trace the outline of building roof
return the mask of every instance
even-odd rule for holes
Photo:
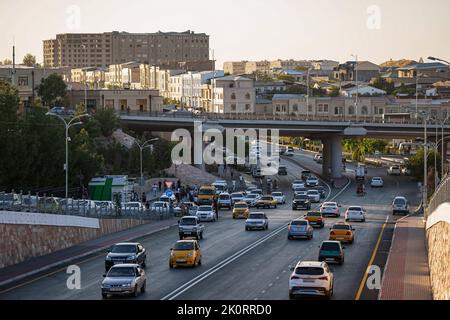
[[[304,75],[305,73],[304,71],[300,71],[291,69],[285,69],[281,72],[287,75]]]
[[[296,99],[300,99],[305,97],[305,95],[303,94],[275,94],[272,99],[275,100],[283,100]]]
[[[216,80],[233,81],[253,81],[252,79],[237,75],[238,76],[232,75],[228,75],[230,76],[227,76],[216,78]]]
[[[396,69],[399,70],[405,70],[422,69],[428,69],[443,68],[447,69],[448,67],[448,66],[442,63],[438,62],[433,62],[431,63],[417,63],[408,65],[401,68]]]
[[[255,86],[284,86],[287,84],[283,81],[256,81],[255,84]]]
[[[271,104],[272,100],[258,97],[256,99],[256,104]]]

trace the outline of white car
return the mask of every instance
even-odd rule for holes
[[[401,170],[399,166],[390,166],[388,170],[387,169],[387,174],[390,175],[401,175]]]
[[[316,163],[321,156],[320,154],[315,154],[313,159],[314,159],[315,162],[316,160]]]
[[[145,209],[145,208],[144,204],[140,202],[135,201],[133,202],[127,202],[122,204],[121,209],[122,214],[135,214],[142,213]]]
[[[371,187],[383,187],[384,185],[384,183],[381,177],[373,177],[371,180],[371,184],[370,182]]]
[[[278,204],[284,204],[286,203],[286,199],[284,194],[282,193],[284,192],[280,192],[276,191],[278,192],[272,192],[272,194],[270,195],[272,195],[274,199],[276,199]]]
[[[169,205],[167,202],[161,201],[157,201],[153,203],[151,207],[151,211],[159,213],[168,212],[169,210]]]
[[[320,202],[320,194],[318,190],[308,190],[306,195],[307,195],[310,201],[313,202],[317,203]]]
[[[319,185],[319,181],[317,177],[313,176],[311,176],[306,179],[306,185],[309,187],[314,187]]]
[[[332,298],[333,292],[334,277],[326,262],[310,261],[299,261],[295,267],[289,279],[289,298],[293,299],[298,296],[323,296],[328,298]]]
[[[297,188],[304,188],[305,186],[305,182],[302,180],[294,180],[292,183],[292,190],[295,190]]]
[[[249,207],[252,207],[256,206],[256,202],[260,197],[260,195],[258,194],[251,193],[244,196],[243,201],[246,202]]]
[[[297,188],[295,188],[294,191],[294,196],[297,195],[302,195],[307,196],[307,191],[309,191],[305,188],[303,187],[299,188],[301,187]]]
[[[237,192],[231,194],[231,201],[233,206],[236,202],[244,201],[244,197],[243,193]]]
[[[346,210],[345,215],[345,221],[358,221],[365,222],[366,213],[365,209],[359,206],[351,206]]]
[[[340,208],[339,210],[340,205],[339,205],[335,202],[325,202],[321,205],[320,209],[320,213],[325,216],[327,215],[331,215],[337,217],[341,216],[340,215]]]
[[[201,221],[216,221],[216,215],[214,210],[212,206],[208,205],[202,205],[198,207],[197,212],[196,214],[200,222]]]
[[[393,201],[392,206],[393,215],[395,215],[397,213],[409,214],[409,205],[408,201],[405,197],[401,196],[396,196]]]

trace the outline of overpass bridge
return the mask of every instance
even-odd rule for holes
[[[341,178],[342,161],[341,156],[342,152],[341,139],[348,137],[359,137],[393,139],[412,139],[424,136],[424,124],[422,119],[385,120],[359,116],[342,118],[336,117],[324,117],[312,116],[308,118],[304,116],[289,116],[245,114],[206,114],[196,115],[188,112],[172,113],[160,113],[121,113],[120,118],[123,124],[135,131],[171,132],[182,127],[193,133],[195,124],[201,123],[205,131],[210,128],[225,129],[278,129],[281,136],[300,136],[312,139],[321,140],[324,146],[323,151],[323,174],[335,178]],[[427,121],[427,138],[432,141],[440,140],[443,132],[445,138],[443,143],[448,144],[450,129],[450,124],[442,125],[437,122]]]

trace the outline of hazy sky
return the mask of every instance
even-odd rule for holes
[[[14,37],[19,62],[27,51],[37,56],[38,61],[42,61],[42,40],[55,37],[55,33],[120,31],[137,32],[176,31],[192,30],[210,34],[210,47],[214,49],[219,68],[223,61],[288,58],[299,59],[333,59],[341,61],[350,60],[353,53],[358,54],[360,60],[369,60],[379,63],[389,59],[406,58],[416,59],[433,55],[450,60],[450,0],[317,0],[313,1],[299,0],[133,0],[126,1],[120,0],[0,0],[0,59],[11,58],[11,47]]]

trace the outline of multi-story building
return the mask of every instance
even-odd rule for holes
[[[169,68],[178,67],[180,63],[185,65],[194,64],[212,66],[209,57],[209,36],[203,33],[197,33],[189,30],[185,32],[130,33],[124,32],[86,33],[69,33],[56,35],[56,39],[43,40],[44,66],[51,67],[68,66],[72,68],[89,67],[106,67],[113,64],[121,64],[130,61],[162,66]]]
[[[254,80],[240,76],[233,76],[231,75],[219,78],[215,78],[211,80],[213,88],[213,97],[214,101],[213,105],[212,112],[217,113],[254,113],[255,109],[255,95]]]
[[[342,81],[352,81],[369,82],[373,78],[379,76],[380,72],[380,67],[377,65],[368,61],[348,61],[343,64],[339,64],[339,66],[335,68],[333,73],[331,74],[330,78],[335,80]],[[356,80],[356,72],[358,77]]]
[[[232,61],[230,62],[224,62],[223,67],[225,74],[234,75],[241,75],[246,73],[246,66],[248,61]]]
[[[79,68],[71,69],[71,79],[70,79],[72,83],[79,83],[88,84],[89,87],[93,89],[99,89],[104,88],[105,84],[105,75],[107,71],[103,68],[98,68],[94,67],[92,68]]]
[[[338,61],[328,60],[316,60],[311,62],[311,66],[312,66],[314,70],[320,70],[332,72],[333,70],[339,66],[339,62]]]
[[[296,68],[306,69],[310,68],[312,66],[312,62],[311,61],[303,60],[295,60],[291,59],[287,60],[283,60],[277,59],[279,60],[271,61],[270,64],[270,68],[275,69],[298,69]]]
[[[129,62],[122,64],[114,64],[109,66],[109,70],[105,74],[105,87],[110,88],[141,89],[140,70],[140,64],[136,62]]]
[[[158,66],[153,66],[146,64],[140,64],[140,74],[141,88],[152,89],[157,89],[164,98],[171,98],[170,89],[170,80],[172,76],[178,75],[183,73],[186,71],[178,69],[172,70],[163,69]]]

